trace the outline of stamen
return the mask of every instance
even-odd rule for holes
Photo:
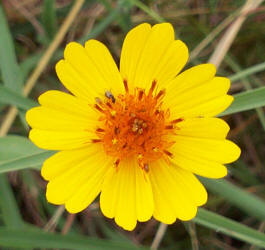
[[[112,106],[111,103],[107,102],[106,104],[111,110]]]
[[[92,139],[91,142],[94,143],[98,143],[103,141],[100,139]]]
[[[101,112],[104,113],[104,110],[97,104],[95,104],[94,107]]]
[[[147,174],[149,171],[149,165],[148,164],[144,164],[144,167],[143,168]]]
[[[114,163],[115,167],[117,168],[120,162],[120,159],[117,159]]]
[[[179,119],[172,120],[171,123],[174,123],[172,124],[181,122],[185,119],[181,118],[177,118]]]
[[[175,127],[172,125],[169,125],[165,126],[165,129],[173,129]]]
[[[160,97],[165,95],[165,90],[161,90],[161,92],[160,90],[158,94],[155,98],[157,101]]]
[[[124,79],[123,81],[126,93],[129,93],[129,91],[127,79]]]
[[[153,92],[155,88],[157,83],[156,80],[153,80],[151,87],[149,91],[148,96],[152,95]]]
[[[163,150],[163,152],[167,155],[172,158],[173,156],[174,155],[170,152],[166,150]]]
[[[117,127],[115,127],[114,131],[115,135],[119,134],[120,133],[120,129]]]
[[[99,132],[104,132],[105,130],[101,128],[97,128],[96,131]]]
[[[140,90],[138,94],[138,100],[140,101],[142,99],[144,92],[143,90]]]

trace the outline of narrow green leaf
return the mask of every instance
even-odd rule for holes
[[[209,179],[200,177],[200,179],[205,186],[211,191],[216,194],[226,199],[231,204],[235,206],[245,212],[249,215],[254,217],[260,220],[265,220],[265,201],[252,194],[249,193],[229,182],[225,180],[218,179],[218,180]]]
[[[230,107],[225,111],[218,116],[222,116],[235,113],[253,109],[256,108],[265,106],[265,87],[260,87],[262,88],[257,88],[253,90],[246,91],[235,95],[234,97],[234,101]]]
[[[12,90],[16,92],[21,92],[22,88],[23,81],[19,66],[18,66],[15,54],[15,51],[13,42],[9,28],[6,19],[2,6],[0,4],[0,69],[2,73],[3,81],[5,86]]]
[[[156,21],[160,23],[163,22],[165,22],[164,18],[163,18],[157,13],[143,3],[142,1],[138,0],[127,0],[132,4],[138,7],[139,8],[151,17]]]
[[[229,78],[231,81],[232,82],[242,79],[246,78],[246,77],[255,73],[257,73],[265,70],[265,62],[258,64],[241,71],[235,74],[230,76]]]
[[[122,249],[144,249],[130,243],[124,242],[120,242],[95,238],[84,236],[70,234],[66,235],[61,235],[53,233],[41,232],[39,230],[19,229],[8,229],[0,226],[0,246],[5,247],[14,247],[18,248],[22,247],[27,249],[28,248],[46,248],[68,249],[83,250],[85,249],[90,250],[100,250],[107,249],[111,250]]]
[[[31,156],[32,155],[44,152],[48,152],[37,147],[25,137],[21,136],[11,135],[7,135],[9,136],[1,137],[0,140],[0,162],[1,164],[8,161],[16,160],[21,157]]]
[[[120,14],[121,10],[121,6],[119,5],[109,13],[101,22],[96,25],[95,26],[91,31],[91,32],[84,36],[80,39],[77,41],[84,44],[87,40],[95,37],[104,31]]]
[[[0,84],[0,102],[5,104],[17,106],[17,107],[25,110],[29,110],[28,109],[38,105],[37,103],[30,99],[22,96],[4,86],[1,86]]]
[[[19,228],[23,226],[23,222],[17,206],[15,198],[7,178],[5,175],[1,174],[0,177],[0,207],[3,219],[6,226],[10,228]],[[0,234],[0,239],[2,236],[0,232]]]
[[[46,34],[50,41],[54,36],[55,34],[57,29],[56,16],[55,1],[53,0],[45,0],[43,3],[43,4],[42,23],[45,30]]]
[[[256,246],[265,248],[265,234],[262,233],[232,220],[216,214],[214,213],[201,208],[199,208],[197,215],[193,220],[196,223],[204,226],[209,228],[225,234],[231,237],[233,237],[248,243]]]
[[[48,151],[47,152],[37,153],[24,157],[19,158],[15,160],[13,160],[0,164],[0,173],[3,173],[18,170],[30,168],[34,168],[39,169],[40,167],[47,158],[54,154],[54,152]]]
[[[37,168],[42,165],[43,161],[53,154],[55,153],[51,151],[45,151],[36,147],[35,145],[30,142],[27,138],[19,136],[7,136],[0,139],[0,173],[3,173],[18,170],[29,168]]]

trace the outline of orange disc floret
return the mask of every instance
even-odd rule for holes
[[[155,94],[156,81],[153,81],[151,88],[147,93],[142,89],[138,88],[134,89],[133,93],[130,94],[125,80],[125,94],[121,94],[116,97],[113,96],[110,91],[106,91],[105,95],[106,97],[103,101],[98,98],[96,100],[95,108],[103,114],[100,118],[101,123],[95,131],[99,139],[93,139],[92,142],[103,142],[105,153],[116,158],[115,165],[118,166],[121,160],[126,158],[137,157],[138,163],[145,171],[149,170],[149,163],[162,157],[166,159],[172,156],[169,149],[174,143],[167,135],[174,134],[176,127],[176,123],[183,119],[175,120],[170,122],[170,110],[162,110],[162,100],[166,90],[162,90]]]

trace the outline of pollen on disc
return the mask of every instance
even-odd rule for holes
[[[155,90],[157,85],[155,79],[152,83],[148,91],[138,88],[129,91],[127,81],[124,81],[125,93],[114,97],[109,90],[105,94],[106,98],[102,101],[95,102],[95,107],[101,114],[99,125],[95,132],[97,137],[103,145],[106,154],[112,156],[116,159],[114,164],[117,168],[120,162],[125,159],[135,157],[140,167],[147,172],[149,171],[149,163],[160,158],[168,159],[173,156],[169,148],[175,143],[168,138],[175,133],[176,123],[183,120],[179,118],[174,120],[170,118],[170,110],[162,108],[162,104],[163,98],[165,94],[165,90],[160,90],[157,94]],[[94,142],[98,142],[95,138]]]

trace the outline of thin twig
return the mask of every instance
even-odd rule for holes
[[[67,234],[71,227],[73,223],[76,216],[76,214],[68,214],[66,221],[62,230],[62,233],[63,235]]]
[[[55,228],[58,223],[59,219],[65,210],[65,207],[63,206],[59,206],[56,211],[53,215],[52,217],[44,227],[44,231],[49,231]]]
[[[34,71],[33,72],[28,79],[26,83],[23,91],[23,95],[26,96],[28,95],[36,83],[37,80],[47,65],[51,57],[62,41],[64,37],[72,23],[75,19],[84,2],[84,0],[76,0],[76,1],[68,15],[59,30],[54,39],[43,55]],[[16,116],[18,111],[15,107],[11,107],[8,112],[0,128],[0,137],[6,135],[8,132]]]
[[[234,21],[235,18],[239,15],[239,11],[236,11],[234,12],[223,20],[215,29],[211,32],[195,47],[190,54],[190,60],[191,60],[197,57],[200,52],[211,43],[216,36],[222,31],[230,24]]]
[[[199,244],[196,232],[195,223],[193,221],[189,221],[188,224],[188,228],[191,240],[192,246],[192,250],[199,250]]]
[[[244,21],[246,20],[248,13],[252,11],[258,7],[264,0],[247,0],[245,4],[241,10],[240,14],[234,22],[227,30],[223,36],[218,43],[214,52],[210,58],[208,62],[212,63],[218,68],[227,52],[231,46],[231,45],[234,40]]]
[[[165,223],[160,223],[159,227],[157,231],[153,241],[151,245],[151,249],[153,250],[157,250],[162,240],[168,226],[169,225],[163,224]]]

